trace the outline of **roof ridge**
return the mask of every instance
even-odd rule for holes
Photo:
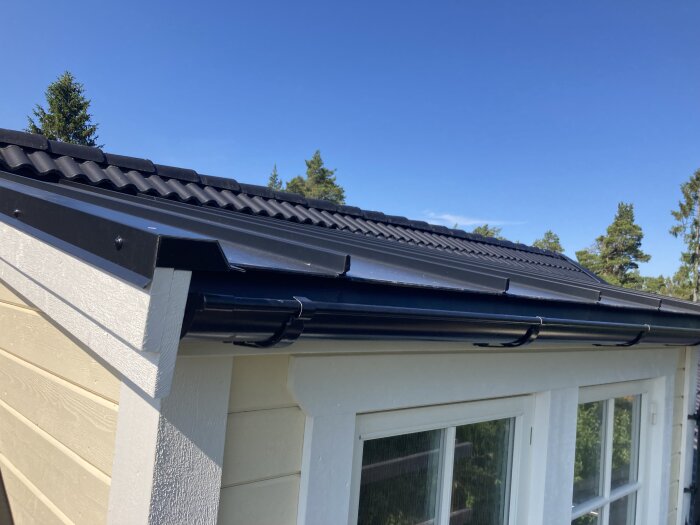
[[[566,261],[571,260],[563,254],[507,240],[498,239],[422,221],[409,219],[403,216],[387,215],[382,212],[367,210],[353,206],[336,204],[330,201],[305,197],[299,194],[283,191],[274,190],[265,186],[241,183],[234,179],[201,174],[192,169],[156,164],[149,159],[121,155],[105,152],[100,148],[73,144],[49,139],[42,135],[21,131],[0,128],[0,144],[14,145],[41,151],[56,155],[137,171],[151,175],[156,175],[189,183],[258,196],[262,198],[278,200],[315,209],[339,213],[353,217],[413,229],[447,237],[451,237],[538,254]]]

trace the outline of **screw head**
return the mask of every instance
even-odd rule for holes
[[[117,236],[114,241],[114,244],[117,250],[121,250],[122,246],[123,248],[124,241],[122,237],[121,236]]]

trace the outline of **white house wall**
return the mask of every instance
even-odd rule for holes
[[[654,378],[653,398],[654,424],[650,446],[659,462],[651,462],[646,479],[651,491],[646,520],[648,524],[667,523],[671,509],[670,503],[673,408],[677,366],[683,349],[664,348],[656,349],[638,348],[623,350],[607,348],[586,351],[498,353],[494,352],[415,355],[408,354],[376,355],[293,355],[290,364],[289,387],[307,417],[300,492],[299,524],[346,524],[351,510],[347,481],[352,474],[355,427],[358,414],[503,397],[534,394],[537,427],[533,426],[533,442],[545,467],[532,469],[531,486],[545,488],[528,495],[528,523],[559,525],[570,519],[575,427],[579,387]],[[353,350],[350,343],[334,344],[334,351]]]

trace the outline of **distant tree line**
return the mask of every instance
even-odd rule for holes
[[[676,209],[671,212],[675,222],[669,233],[683,240],[685,248],[680,257],[680,265],[672,276],[642,276],[639,270],[639,263],[648,262],[652,257],[641,249],[643,230],[635,221],[633,204],[621,202],[611,223],[603,234],[596,238],[591,246],[575,253],[578,263],[612,284],[696,301],[700,299],[700,169],[681,185],[681,198]],[[27,131],[44,135],[48,138],[88,146],[98,146],[97,124],[93,122],[89,109],[91,101],[85,97],[84,86],[67,70],[46,88],[46,107],[37,104],[28,120]],[[274,165],[267,184],[272,189],[297,193],[310,198],[325,199],[340,204],[345,204],[345,190],[336,180],[335,170],[325,167],[320,151],[316,151],[306,163],[305,176],[297,175],[285,183]],[[548,229],[542,237],[533,242],[533,246],[558,253],[564,252],[559,235]],[[485,224],[473,228],[473,234],[504,240],[501,227]]]
[[[639,264],[650,260],[651,256],[642,250],[643,230],[635,221],[633,204],[622,202],[618,204],[617,212],[605,233],[596,238],[590,247],[575,252],[576,258],[581,265],[611,284],[648,292],[672,296],[687,300],[698,301],[700,294],[699,268],[700,264],[700,169],[681,187],[682,196],[677,209],[671,211],[675,223],[670,230],[670,234],[684,241],[685,249],[681,254],[679,267],[673,275],[645,276],[640,273]],[[543,237],[534,241],[533,246],[543,249],[559,253],[564,251],[559,238],[553,231],[547,230]],[[501,228],[484,224],[473,229],[471,233],[503,240]]]

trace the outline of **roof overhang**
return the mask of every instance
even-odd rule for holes
[[[77,264],[99,270],[115,281],[152,297],[156,276],[166,268],[182,277],[177,294],[178,308],[163,302],[146,307],[144,318],[155,315],[155,308],[181,310],[172,315],[185,319],[181,335],[259,346],[287,344],[301,337],[371,339],[409,339],[454,341],[500,347],[517,347],[533,341],[627,346],[640,343],[691,345],[700,343],[700,308],[696,304],[613,287],[597,281],[572,280],[465,260],[458,255],[311,226],[188,205],[151,197],[130,195],[72,183],[51,183],[0,171],[0,223],[4,228],[4,260],[10,268],[41,284],[60,300],[70,287],[85,289],[86,272],[55,275],[55,268]],[[8,277],[7,282],[52,317],[61,316],[59,311],[24,290]],[[119,302],[123,296],[96,291],[85,302],[95,305]],[[145,323],[127,346],[147,354]],[[46,264],[44,252],[49,251],[71,261]],[[155,396],[160,390],[153,376],[141,385]],[[127,366],[106,350],[103,356],[110,363]],[[12,253],[34,254],[11,263]],[[183,284],[193,274],[191,287]]]

